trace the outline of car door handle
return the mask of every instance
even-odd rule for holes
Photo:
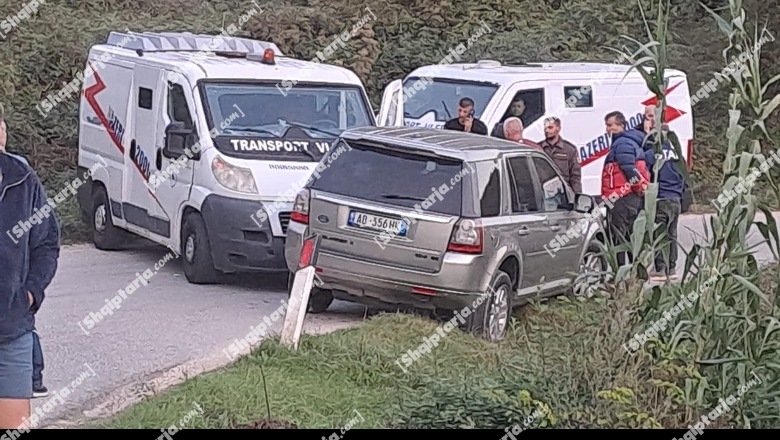
[[[518,229],[518,235],[523,236],[525,236],[529,234],[529,228],[526,226],[524,226]]]
[[[557,224],[553,224],[549,226],[552,231],[559,231],[561,228],[561,226]]]

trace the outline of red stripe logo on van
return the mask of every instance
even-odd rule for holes
[[[107,131],[113,143],[123,155],[125,150],[118,135],[111,125],[108,119],[97,102],[95,96],[102,91],[106,89],[106,85],[100,77],[90,62],[88,60],[88,64],[96,81],[94,85],[84,89],[84,95],[85,99],[96,114],[101,123]],[[147,188],[148,193],[150,194],[168,218],[170,218],[159,200],[151,190]],[[141,175],[144,180],[148,182],[148,179],[145,173],[135,161],[131,160],[137,170]]]

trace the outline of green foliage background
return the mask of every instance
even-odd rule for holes
[[[622,45],[618,35],[645,35],[636,1],[617,2],[613,0],[485,0],[480,2],[395,0],[374,2],[362,0],[300,1],[256,2],[264,10],[243,26],[237,34],[275,42],[286,55],[309,60],[332,41],[334,36],[353,26],[366,12],[367,5],[376,16],[343,50],[339,48],[327,62],[353,69],[365,83],[376,111],[385,85],[424,64],[438,63],[450,49],[465,41],[485,22],[493,31],[479,39],[464,55],[464,60],[493,59],[504,61],[612,61],[616,55],[602,47]],[[5,106],[10,135],[8,150],[27,155],[51,192],[56,193],[75,177],[77,158],[77,118],[79,102],[75,96],[57,106],[44,119],[34,107],[49,93],[55,93],[83,67],[90,45],[104,42],[110,30],[155,31],[183,31],[216,34],[255,6],[251,1],[141,0],[50,0],[39,7],[38,13],[12,30],[0,44],[0,100]],[[677,0],[670,26],[672,32],[671,65],[688,73],[693,91],[723,68],[720,52],[726,43],[712,19],[694,0]],[[697,199],[705,203],[718,192],[725,133],[728,91],[724,89],[696,105],[694,112],[696,131],[694,176]],[[779,0],[744,2],[750,14],[768,21],[769,31],[780,34]],[[68,239],[84,238],[85,227],[78,222],[75,198],[58,209]],[[761,50],[767,72],[776,72],[780,57],[780,41],[767,43]],[[0,16],[13,15],[25,4],[14,0],[0,0]],[[704,3],[717,9],[726,3],[722,0],[709,0]],[[641,0],[647,11],[653,11],[653,0]],[[777,121],[770,121],[770,132],[777,132]]]

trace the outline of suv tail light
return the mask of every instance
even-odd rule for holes
[[[291,214],[291,221],[293,221],[304,224],[309,224],[309,190],[305,189],[297,193],[293,207],[293,210]]]
[[[479,220],[469,219],[459,219],[456,223],[446,251],[471,254],[481,254],[483,251],[484,233],[483,228]]]

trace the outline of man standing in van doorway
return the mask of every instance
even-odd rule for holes
[[[459,101],[458,108],[458,117],[450,120],[444,125],[444,129],[460,131],[483,135],[487,135],[487,127],[483,122],[476,118],[474,118],[474,108],[475,104],[473,100],[469,98],[463,98]]]
[[[602,175],[601,195],[604,200],[615,201],[608,204],[607,221],[612,242],[616,245],[630,241],[634,223],[642,208],[642,202],[644,191],[650,180],[650,176],[647,170],[643,147],[644,135],[641,131],[633,130],[626,130],[626,118],[620,111],[614,111],[605,116],[606,132],[612,136],[611,146],[605,160]],[[632,259],[632,255],[621,252],[618,256],[618,263],[621,267],[628,262],[625,258]]]
[[[539,143],[543,149],[558,167],[562,173],[564,178],[569,184],[576,194],[582,193],[580,157],[575,146],[560,136],[561,124],[560,119],[556,117],[550,117],[545,120],[545,139]]]

